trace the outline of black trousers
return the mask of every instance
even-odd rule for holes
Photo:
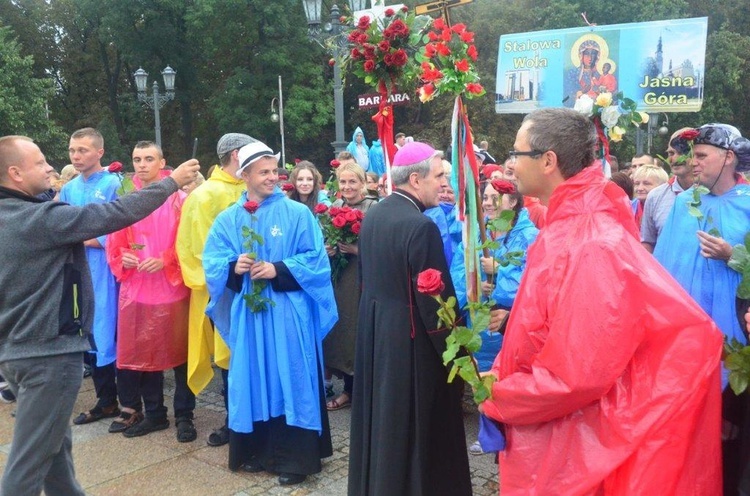
[[[96,407],[105,408],[117,405],[118,394],[116,383],[116,366],[115,362],[99,367],[96,363],[96,354],[92,353],[86,353],[89,357],[91,368],[91,375],[97,398],[97,402]]]
[[[119,388],[120,403],[124,407],[139,411],[143,410],[146,417],[157,419],[167,418],[167,408],[164,404],[163,384],[164,380],[164,375],[162,371],[152,372],[137,371],[124,369],[118,369],[117,373]],[[187,363],[174,368],[175,380],[174,408],[175,418],[183,417],[192,419],[195,406],[195,396],[187,384]]]

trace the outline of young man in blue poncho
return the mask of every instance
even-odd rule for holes
[[[105,252],[106,236],[102,236],[84,242],[88,264],[94,286],[95,310],[93,324],[93,354],[92,379],[95,387],[97,402],[93,408],[77,416],[73,421],[77,425],[90,423],[103,418],[116,417],[119,413],[116,383],[116,331],[118,300],[118,287],[114,276],[108,265]],[[64,186],[60,193],[60,201],[77,206],[82,206],[94,203],[106,203],[118,199],[117,191],[120,186],[119,175],[110,173],[101,166],[101,159],[104,153],[104,141],[100,132],[92,128],[84,128],[76,131],[71,135],[69,146],[69,156],[72,164],[80,174]]]
[[[211,302],[206,309],[231,351],[229,370],[229,469],[251,472],[269,471],[280,474],[279,483],[283,485],[297,484],[321,470],[320,459],[332,455],[330,432],[323,396],[322,341],[338,318],[331,282],[330,267],[321,232],[313,215],[305,205],[288,199],[276,186],[278,157],[264,143],[256,142],[240,148],[238,176],[246,182],[247,190],[236,203],[218,215],[209,233],[203,255],[203,264]]]

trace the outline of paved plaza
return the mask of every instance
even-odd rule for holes
[[[270,495],[296,495],[337,496],[346,495],[348,466],[350,408],[329,413],[334,450],[333,456],[323,461],[323,472],[310,477],[301,485],[286,487],[278,486],[277,476],[263,472],[258,474],[231,472],[227,469],[227,446],[216,448],[206,446],[206,436],[223,422],[223,402],[220,392],[220,376],[218,372],[207,389],[198,396],[195,425],[198,431],[198,439],[190,443],[180,443],[176,440],[171,404],[174,385],[172,373],[168,372],[164,378],[171,425],[169,429],[142,437],[128,439],[119,434],[109,434],[107,430],[112,419],[105,419],[91,424],[72,427],[74,436],[74,457],[77,476],[88,495],[176,495],[183,496],[200,495],[223,496]],[[489,496],[498,494],[497,469],[492,455],[470,456],[474,495]],[[4,466],[12,437],[14,420],[11,414],[16,405],[0,403],[0,465]],[[73,413],[73,417],[95,404],[94,384],[88,377],[83,382]],[[468,447],[476,438],[478,413],[466,402],[465,421]],[[336,383],[337,392],[341,390],[341,383]]]

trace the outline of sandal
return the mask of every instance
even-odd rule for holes
[[[326,407],[328,411],[336,411],[351,406],[351,400],[350,395],[344,392],[336,398],[326,403]],[[342,397],[346,397],[346,401],[342,401]]]
[[[109,407],[103,408],[97,405],[89,411],[80,413],[72,422],[76,425],[81,425],[94,422],[104,418],[108,418],[117,417],[121,412],[116,404]]]
[[[193,420],[187,417],[180,417],[175,419],[176,429],[176,435],[178,442],[184,443],[194,441],[197,437],[197,431],[194,425]]]
[[[109,433],[118,433],[122,432],[131,426],[141,421],[144,417],[143,413],[135,411],[133,412],[122,411],[119,417],[113,421],[108,430]]]

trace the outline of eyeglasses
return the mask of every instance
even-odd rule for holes
[[[516,164],[518,156],[528,156],[532,157],[542,155],[546,151],[532,150],[523,152],[523,151],[510,150],[508,153],[512,164]]]

